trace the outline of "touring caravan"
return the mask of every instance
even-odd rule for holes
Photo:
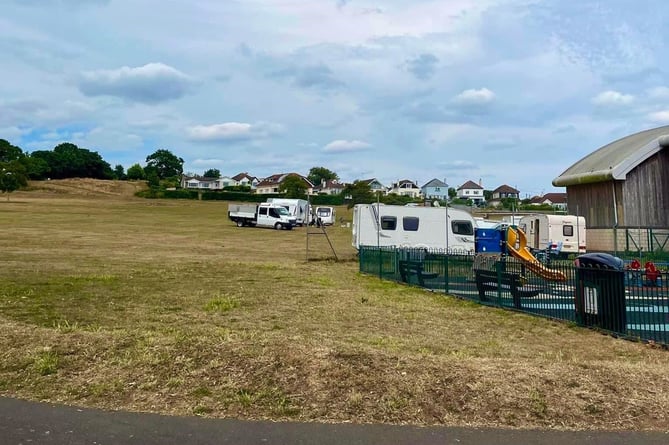
[[[528,247],[535,249],[545,249],[550,248],[566,254],[578,254],[586,252],[586,224],[584,216],[566,215],[535,214],[522,217],[518,225],[518,227],[526,234]]]
[[[475,249],[474,235],[475,221],[469,213],[463,210],[444,207],[412,207],[376,204],[356,204],[353,210],[352,245],[357,249],[362,245],[375,246],[422,247],[434,250],[443,250],[452,253],[473,253]]]
[[[291,216],[295,217],[298,226],[302,226],[309,222],[310,210],[308,201],[303,199],[275,198],[270,198],[266,201],[286,208]]]
[[[320,206],[315,208],[315,217],[319,220],[321,224],[326,225],[333,225],[336,220],[336,211],[334,207],[326,206]]]

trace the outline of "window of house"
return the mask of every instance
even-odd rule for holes
[[[455,220],[451,222],[452,232],[457,235],[465,235],[470,236],[474,234],[473,225],[468,221],[463,221]]]
[[[418,231],[419,225],[419,218],[417,217],[403,217],[403,230],[406,231]]]
[[[381,229],[384,230],[396,230],[397,222],[397,218],[393,216],[382,216],[381,219]]]
[[[563,236],[568,236],[570,237],[574,235],[574,226],[572,225],[564,225],[563,228]]]

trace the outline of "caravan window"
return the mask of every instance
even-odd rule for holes
[[[419,218],[415,217],[403,217],[403,230],[406,231],[418,231],[419,223]]]
[[[452,232],[457,235],[466,235],[470,236],[474,234],[473,226],[470,221],[458,221],[456,220],[451,222]]]
[[[570,237],[574,235],[574,229],[573,225],[564,225],[563,228],[563,236],[565,236]]]
[[[396,230],[397,222],[397,218],[393,216],[382,216],[381,219],[381,229],[384,230]]]

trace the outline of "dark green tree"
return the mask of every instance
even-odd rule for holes
[[[338,180],[339,176],[334,172],[324,167],[312,167],[309,172],[307,177],[312,184],[316,186],[320,186],[323,180]]]
[[[114,178],[118,180],[125,180],[126,176],[124,168],[122,165],[119,164],[114,167]]]
[[[31,153],[32,157],[43,159],[49,167],[49,177],[57,179],[77,177],[101,179],[109,179],[113,178],[113,172],[110,165],[96,152],[92,152],[86,149],[80,148],[74,144],[68,143],[62,143],[55,147],[53,151],[38,151]]]
[[[10,193],[22,187],[27,185],[27,177],[25,172],[25,168],[21,162],[17,160],[14,160],[10,162],[0,162],[0,191],[7,194],[7,200],[9,200],[9,193]]]
[[[37,180],[41,180],[47,178],[50,171],[50,168],[47,162],[42,158],[32,156],[28,154],[19,161],[24,165],[27,175],[29,179]]]
[[[484,199],[485,201],[489,201],[492,199],[493,191],[489,190],[484,190],[483,193]]]
[[[184,160],[165,149],[160,149],[146,157],[145,171],[147,174],[147,179],[150,170],[154,170],[159,179],[163,179],[176,177],[180,177],[183,172],[183,168]]]
[[[209,169],[205,171],[203,176],[209,178],[220,178],[221,176],[221,174],[219,170],[217,169]]]
[[[18,160],[24,157],[23,151],[18,147],[13,145],[6,140],[0,138],[0,162],[9,162],[13,161]]]
[[[367,182],[356,181],[351,184],[347,184],[342,191],[342,193],[348,202],[348,208],[352,208],[356,204],[367,203],[371,203],[375,202],[377,197]]]
[[[128,168],[126,176],[127,176],[127,179],[132,180],[142,180],[146,179],[146,177],[145,172],[142,166],[138,164],[135,164]]]
[[[455,188],[451,187],[449,187],[448,190],[448,196],[451,200],[452,199],[456,198],[457,194],[457,190]]]
[[[156,171],[156,170],[151,169],[148,173],[147,171],[147,182],[149,186],[153,189],[155,189],[159,188],[160,184],[160,180]]]
[[[279,188],[279,192],[283,194],[287,198],[301,198],[305,197],[308,187],[304,180],[298,176],[294,175],[289,175],[282,181]]]

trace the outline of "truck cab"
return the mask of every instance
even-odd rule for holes
[[[295,218],[292,218],[287,209],[284,207],[270,203],[262,203],[258,205],[257,212],[257,226],[291,229],[297,224]]]

